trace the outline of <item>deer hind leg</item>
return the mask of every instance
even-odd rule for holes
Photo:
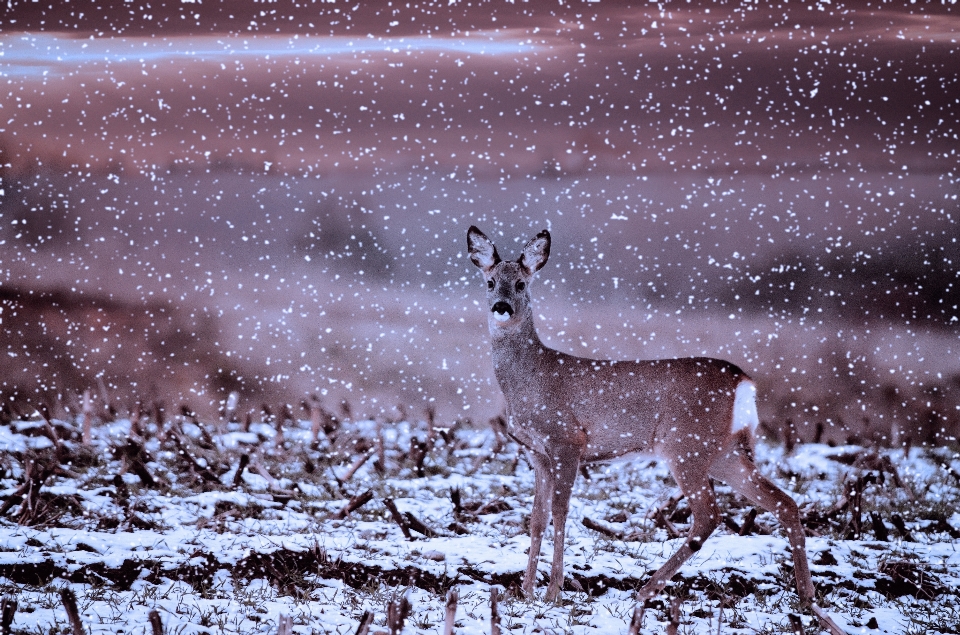
[[[693,514],[693,522],[686,541],[653,575],[649,581],[638,591],[637,602],[644,602],[653,598],[662,590],[683,564],[696,552],[719,525],[720,515],[711,483],[704,470],[696,469],[678,469],[671,465],[671,470],[689,504]]]
[[[794,499],[761,474],[752,460],[749,438],[744,435],[734,447],[717,461],[711,469],[711,474],[727,483],[731,488],[762,508],[774,514],[786,532],[790,542],[799,597],[802,605],[808,606],[814,598],[814,590],[808,565],[805,548],[805,534],[800,518],[799,510]]]
[[[547,458],[528,452],[528,456],[534,468],[535,476],[534,498],[530,520],[530,529],[531,541],[528,557],[528,562],[521,588],[525,597],[532,599],[537,574],[538,562],[543,536],[548,522],[549,512],[555,487],[553,475]]]

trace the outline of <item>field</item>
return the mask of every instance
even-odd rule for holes
[[[148,404],[127,416],[112,415],[92,401],[76,421],[36,416],[0,425],[0,594],[17,603],[6,632],[20,634],[71,632],[62,592],[72,590],[85,633],[149,633],[154,610],[164,633],[275,633],[289,617],[293,633],[356,633],[368,613],[372,630],[386,632],[388,604],[410,604],[403,633],[440,633],[448,592],[458,591],[454,633],[491,633],[490,589],[499,588],[498,613],[501,633],[625,633],[634,611],[633,593],[675,547],[688,526],[689,511],[664,466],[645,460],[586,470],[577,483],[568,528],[566,587],[557,605],[515,597],[529,542],[525,527],[532,497],[532,469],[494,423],[477,427],[431,417],[396,420],[352,420],[347,413],[331,413],[311,399],[302,411],[265,413],[252,419],[199,421],[190,411],[168,412]],[[960,535],[960,458],[952,449],[927,447],[897,448],[804,444],[791,447],[760,442],[757,463],[801,504],[819,605],[848,633],[957,633],[960,622],[960,560],[954,547]],[[725,523],[645,612],[640,632],[735,633],[821,632],[814,617],[798,609],[787,543],[774,517],[749,507],[718,482]],[[548,530],[538,589],[543,594],[553,544]]]
[[[63,633],[395,633],[407,608],[405,633],[442,633],[449,598],[456,633],[624,633],[634,613],[634,592],[679,544],[691,515],[664,466],[644,460],[584,470],[568,526],[566,586],[559,604],[542,602],[553,535],[541,556],[540,599],[518,599],[533,489],[531,467],[500,429],[504,398],[493,376],[483,283],[465,255],[467,227],[479,226],[509,259],[539,230],[552,232],[551,258],[530,288],[539,336],[550,347],[598,360],[718,356],[742,368],[758,386],[759,466],[800,503],[820,606],[849,633],[960,633],[960,455],[960,232],[958,16],[946,4],[764,3],[434,3],[75,0],[69,4],[8,2],[0,36],[0,329],[0,598],[0,635]],[[726,521],[642,616],[641,633],[819,633],[818,619],[798,608],[787,544],[775,518],[752,509],[718,482]]]

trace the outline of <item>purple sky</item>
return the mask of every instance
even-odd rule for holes
[[[757,8],[678,3],[637,8],[630,3],[567,4],[529,3],[395,9],[386,3],[181,3],[160,11],[143,2],[75,3],[13,3],[0,28],[0,80],[6,87],[0,106],[1,161],[17,171],[41,164],[85,170],[116,166],[146,171],[178,165],[239,165],[261,169],[318,172],[425,169],[493,176],[552,168],[567,171],[766,171],[816,165],[941,171],[957,166],[960,126],[960,17],[947,8],[876,8],[867,3],[795,3]]]

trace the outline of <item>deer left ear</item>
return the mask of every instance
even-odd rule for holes
[[[517,261],[526,271],[529,275],[539,271],[546,263],[549,256],[551,240],[548,230],[542,230],[523,247],[521,258]]]

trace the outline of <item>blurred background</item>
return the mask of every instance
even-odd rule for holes
[[[85,389],[123,414],[138,401],[215,417],[233,391],[243,412],[292,405],[315,393],[328,408],[390,421],[435,410],[444,422],[467,418],[480,424],[503,411],[503,401],[492,375],[482,282],[465,255],[465,229],[475,223],[509,256],[542,227],[554,235],[551,258],[534,289],[540,335],[552,347],[589,357],[642,358],[705,355],[727,358],[754,376],[761,390],[760,416],[770,436],[889,444],[954,442],[960,423],[960,202],[960,20],[954,5],[853,3],[454,3],[241,1],[166,3],[117,0],[60,4],[8,1],[0,25],[0,388],[6,417],[32,413],[38,405],[75,412]]]

